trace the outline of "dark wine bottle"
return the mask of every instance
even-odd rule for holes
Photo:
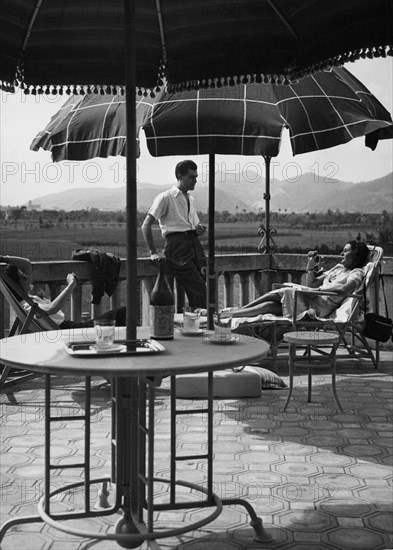
[[[166,340],[173,339],[174,335],[174,314],[175,310],[173,294],[167,278],[165,261],[163,258],[159,263],[159,272],[150,297],[150,321],[151,337],[160,340]]]

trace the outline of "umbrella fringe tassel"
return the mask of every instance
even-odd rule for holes
[[[283,85],[295,83],[300,79],[319,71],[328,70],[335,66],[341,66],[349,62],[353,62],[360,59],[386,58],[388,56],[393,56],[393,44],[382,46],[360,48],[325,60],[300,70],[288,70],[288,74],[279,75],[275,74],[249,74],[188,81],[174,84],[168,83],[167,88],[170,93],[202,89],[217,88],[224,86],[232,86],[237,84],[260,83]],[[25,83],[23,73],[22,63],[13,82],[5,80],[0,80],[0,89],[13,94],[18,87],[28,94],[62,95],[64,93],[68,95],[103,94],[120,94],[124,95],[126,89],[121,85],[60,85],[56,84],[40,85],[29,85]],[[165,65],[161,64],[155,90],[142,87],[137,87],[137,95],[146,97],[150,95],[153,99],[163,84],[166,74]]]

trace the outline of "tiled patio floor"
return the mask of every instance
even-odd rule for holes
[[[160,546],[165,549],[204,550],[244,550],[254,548],[267,548],[276,550],[376,550],[393,548],[392,523],[392,354],[384,351],[379,371],[375,370],[368,361],[340,363],[337,388],[345,412],[339,413],[332,396],[329,374],[317,374],[313,380],[313,403],[306,404],[306,375],[296,375],[293,395],[287,411],[282,410],[288,390],[265,390],[261,398],[216,400],[214,418],[215,492],[223,498],[242,497],[250,502],[273,538],[273,542],[264,544],[254,542],[248,516],[244,508],[237,506],[225,507],[219,518],[203,528],[174,539],[161,539]],[[2,446],[1,465],[1,523],[14,516],[36,513],[36,503],[43,488],[44,396],[42,380],[25,383],[18,391],[1,395],[0,403],[2,416],[1,437]],[[11,528],[4,537],[1,549],[58,550],[111,550],[119,547],[116,542],[81,539],[61,532],[40,522]],[[98,385],[93,391],[93,409],[92,478],[109,474],[110,433],[109,389]],[[168,477],[168,446],[169,394],[168,385],[166,381],[157,392],[156,425],[156,471],[158,476]],[[77,458],[83,447],[83,430],[79,423],[60,422],[52,438],[52,456],[62,462]],[[197,452],[205,446],[205,423],[190,415],[183,415],[178,422],[178,443],[182,450]],[[82,403],[83,389],[79,378],[58,378],[55,382],[54,398],[58,407],[78,412]],[[189,523],[206,514],[203,510],[159,513],[157,520],[162,528]],[[204,461],[180,462],[179,478],[203,484],[206,471]],[[82,528],[99,532],[111,531],[119,515],[107,519],[82,521]],[[58,497],[54,506],[63,509],[82,497],[76,492],[72,495]],[[62,475],[68,482],[78,480],[76,470],[65,470]],[[286,361],[279,364],[279,372],[287,382]],[[199,407],[200,402],[182,400],[180,406]],[[165,497],[166,487],[157,487],[159,500]],[[186,499],[188,490],[182,489]]]

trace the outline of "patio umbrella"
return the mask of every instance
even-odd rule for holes
[[[344,68],[335,68],[303,79],[297,84],[286,86],[266,84],[247,84],[204,90],[172,93],[162,90],[155,100],[144,96],[137,101],[138,124],[146,133],[148,149],[153,156],[208,154],[262,155],[265,160],[266,252],[272,251],[269,241],[270,233],[270,181],[269,172],[270,160],[279,153],[283,129],[288,127],[293,155],[324,149],[345,143],[357,137],[366,135],[366,145],[374,149],[379,139],[393,138],[393,124],[390,114],[362,83]],[[32,142],[31,149],[36,150],[40,148],[51,151],[53,161],[77,160],[125,154],[125,97],[119,94],[115,96],[99,96],[71,97]],[[214,248],[209,251],[209,257],[214,257]],[[210,219],[209,228],[214,226]],[[214,208],[208,210],[213,214]]]
[[[17,81],[39,88],[49,85],[99,87],[128,84],[124,64],[130,39],[136,40],[132,50],[136,57],[130,69],[135,71],[135,83],[142,88],[155,88],[158,77],[165,73],[173,86],[214,85],[213,80],[220,78],[229,79],[248,74],[276,81],[300,77],[319,70],[363,57],[378,57],[392,54],[391,41],[393,28],[391,0],[294,0],[188,0],[184,5],[177,0],[83,0],[2,0],[0,11],[0,77],[3,87],[12,89]]]

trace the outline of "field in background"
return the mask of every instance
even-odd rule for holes
[[[8,228],[1,230],[2,236],[0,247],[0,254],[7,255],[16,255],[26,257],[33,261],[45,261],[70,260],[74,249],[81,248],[95,248],[104,252],[110,252],[120,257],[126,257],[126,236],[125,223],[109,223],[93,227],[89,224],[79,224],[74,227],[30,228],[24,228],[21,222],[17,230]],[[358,227],[331,230],[299,229],[277,229],[277,235],[273,238],[279,251],[319,249],[327,253],[326,246],[332,254],[338,252],[349,239],[356,239],[359,233],[362,239],[366,240],[366,232],[371,233],[374,229],[362,226]],[[261,239],[257,232],[258,227],[256,223],[241,223],[218,223],[215,227],[215,233],[216,253],[234,253],[238,254],[256,252]],[[148,257],[148,251],[145,245],[139,227],[138,232],[138,257]],[[158,227],[154,227],[156,244],[162,247],[163,243]],[[201,239],[207,249],[207,234]]]

